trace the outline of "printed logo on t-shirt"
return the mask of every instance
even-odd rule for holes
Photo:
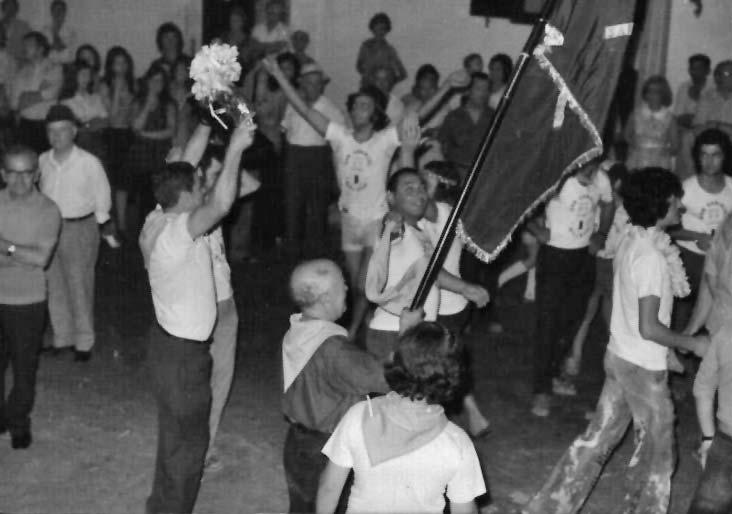
[[[594,226],[594,205],[592,197],[588,194],[584,194],[571,203],[569,210],[572,214],[573,220],[570,225],[569,230],[574,237],[578,239],[583,239],[592,233]]]
[[[360,191],[364,189],[369,185],[366,179],[366,175],[373,164],[370,155],[362,150],[356,150],[346,157],[345,164],[347,171],[344,181],[346,187],[351,190],[356,191]]]
[[[719,226],[726,217],[728,212],[724,204],[718,201],[714,200],[706,204],[700,211],[700,218],[706,225],[712,229],[714,229]]]

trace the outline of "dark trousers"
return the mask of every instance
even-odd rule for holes
[[[594,285],[595,261],[586,248],[568,250],[542,245],[538,254],[536,270],[536,290],[537,330],[534,340],[534,394],[549,394],[552,389],[552,378],[559,376],[561,360],[566,352],[566,343],[571,340],[583,317],[586,304]]]
[[[47,137],[45,123],[43,120],[29,120],[22,117],[19,121],[17,129],[17,142],[24,145],[28,146],[40,155],[50,147]]]
[[[292,250],[297,253],[303,252],[308,257],[315,256],[325,250],[329,196],[334,174],[332,152],[328,146],[315,146],[311,147],[292,145],[288,145],[286,149],[284,172],[285,218],[286,237]]]
[[[297,424],[291,424],[287,434],[284,446],[283,462],[290,503],[289,513],[310,513],[315,512],[315,507],[320,475],[327,465],[328,459],[321,451],[331,434],[310,430]]]
[[[153,385],[158,408],[158,439],[154,480],[151,494],[147,501],[146,510],[148,514],[177,514],[192,513],[199,490],[209,438],[209,417],[211,402],[210,380],[212,363],[208,344],[186,340],[165,333],[156,325],[151,334],[148,355],[153,378]]]
[[[21,434],[30,430],[30,414],[33,406],[35,395],[36,376],[46,317],[46,301],[38,303],[23,305],[0,305],[0,423],[4,422],[12,434]],[[5,372],[9,363],[12,367],[13,379],[13,388],[5,400],[4,382]]]
[[[718,430],[709,450],[705,467],[690,507],[689,514],[729,514],[732,510],[732,437]]]

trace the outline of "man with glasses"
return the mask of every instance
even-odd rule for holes
[[[17,449],[27,448],[31,443],[30,416],[35,394],[35,382],[39,351],[42,343],[45,322],[47,293],[44,270],[50,259],[58,238],[61,221],[59,210],[50,199],[38,191],[35,185],[38,178],[38,155],[27,147],[15,146],[6,151],[0,172],[7,188],[0,190],[0,433],[10,430],[12,448]],[[4,375],[8,364],[12,365],[13,387],[6,400],[4,388]]]

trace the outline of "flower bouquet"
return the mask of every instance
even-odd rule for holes
[[[253,117],[244,100],[233,92],[232,85],[239,79],[241,72],[241,65],[237,62],[238,50],[235,46],[218,43],[214,43],[202,47],[192,60],[190,68],[190,78],[194,81],[191,91],[197,101],[208,107],[209,113],[224,129],[228,129],[228,125],[223,118],[228,118],[236,125],[246,123],[253,126]]]

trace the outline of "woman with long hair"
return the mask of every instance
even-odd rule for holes
[[[109,115],[109,124],[106,131],[107,147],[107,171],[113,191],[117,225],[119,230],[123,232],[127,230],[127,205],[130,182],[125,167],[128,152],[132,143],[132,132],[131,127],[136,89],[133,60],[128,51],[120,46],[115,46],[109,50],[106,56],[104,70],[104,76],[101,82],[100,94]]]

